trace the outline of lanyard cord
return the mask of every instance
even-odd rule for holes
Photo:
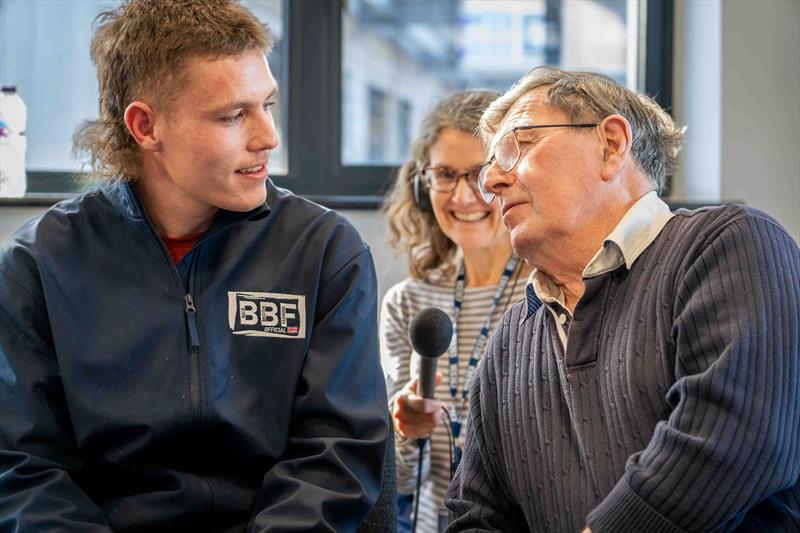
[[[508,309],[510,304],[512,303],[512,299],[517,287],[519,278],[523,269],[523,265],[520,260],[514,272],[514,276],[511,287],[511,290],[507,292],[505,303],[502,308],[504,313]]]
[[[453,312],[454,316],[453,327],[453,333],[449,350],[449,382],[452,401],[451,408],[451,414],[454,438],[457,438],[460,432],[462,407],[468,396],[470,382],[482,355],[489,336],[492,318],[514,272],[517,273],[514,280],[514,291],[519,275],[518,266],[521,260],[513,253],[505,266],[503,273],[494,293],[490,310],[485,319],[481,330],[475,342],[468,364],[461,392],[462,397],[458,398],[459,380],[458,333],[458,322],[463,302],[463,298],[466,282],[465,268],[462,262],[456,282],[454,292]],[[511,293],[506,300],[506,308],[510,300]]]

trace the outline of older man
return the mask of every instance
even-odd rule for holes
[[[656,194],[677,157],[682,135],[659,105],[602,75],[536,68],[486,111],[481,124],[492,155],[480,178],[486,200],[498,196],[515,250],[535,267],[528,288],[530,301],[535,293],[545,304],[537,312],[525,301],[506,313],[471,389],[471,420],[464,458],[447,497],[454,519],[448,531],[479,530],[530,531],[698,531],[719,530],[798,531],[800,519],[800,250],[786,232],[766,214],[735,205],[672,213]]]

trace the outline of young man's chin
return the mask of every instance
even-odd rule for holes
[[[266,187],[262,186],[256,191],[249,191],[248,194],[240,196],[233,200],[222,203],[218,207],[225,210],[237,212],[247,212],[257,208],[262,205],[263,205],[266,199]]]

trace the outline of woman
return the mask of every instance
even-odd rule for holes
[[[412,158],[401,167],[386,206],[394,244],[407,252],[411,277],[388,290],[382,306],[380,334],[384,359],[390,362],[391,368],[386,369],[391,413],[396,435],[398,493],[413,493],[416,486],[418,457],[417,438],[431,436],[431,444],[424,454],[417,532],[435,532],[444,529],[447,513],[443,500],[451,477],[451,449],[447,430],[453,431],[456,446],[454,462],[463,446],[467,408],[464,399],[477,361],[485,350],[488,333],[480,334],[484,327],[490,332],[509,305],[524,297],[526,277],[530,269],[513,254],[508,233],[502,222],[499,203],[485,204],[477,191],[477,177],[486,152],[475,134],[482,112],[499,94],[486,91],[467,91],[452,95],[439,103],[422,122],[420,133],[412,147]],[[417,355],[413,355],[408,335],[409,325],[419,311],[433,305],[448,313],[454,325],[453,343],[448,353],[440,358],[435,400],[425,400],[416,395]]]

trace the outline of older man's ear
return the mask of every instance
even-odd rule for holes
[[[626,118],[620,115],[609,115],[600,122],[598,129],[603,150],[602,155],[603,162],[602,171],[602,179],[610,181],[621,172],[629,160],[629,155],[632,143],[632,132],[630,124]]]

